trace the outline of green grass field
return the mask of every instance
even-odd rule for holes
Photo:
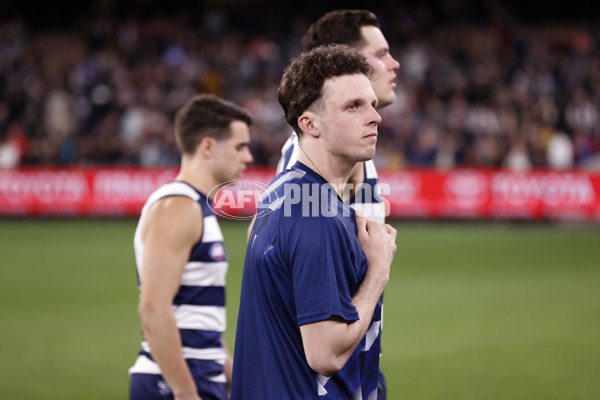
[[[549,225],[397,222],[398,248],[390,282],[386,290],[382,366],[389,385],[389,399],[565,400],[600,399],[600,385],[597,378],[600,371],[600,228]],[[136,358],[141,335],[136,311],[137,291],[132,242],[135,220],[52,220],[0,219],[0,397],[4,399],[127,399],[128,383],[127,369]],[[230,258],[227,295],[229,328],[225,338],[233,348],[247,222],[221,222]]]

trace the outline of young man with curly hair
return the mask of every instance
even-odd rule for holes
[[[261,196],[259,208],[268,211],[257,218],[250,234],[244,269],[234,357],[232,399],[377,399],[378,389],[381,321],[381,297],[389,278],[391,264],[396,248],[396,232],[391,226],[368,220],[348,206],[341,198],[343,187],[357,164],[374,158],[378,128],[381,119],[375,108],[379,102],[370,81],[373,69],[358,51],[343,44],[319,47],[299,55],[286,69],[279,86],[278,97],[287,121],[298,134],[299,159],[290,170],[278,175]]]

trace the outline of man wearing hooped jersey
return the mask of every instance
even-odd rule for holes
[[[396,99],[395,90],[396,86],[395,81],[399,64],[390,53],[388,44],[380,28],[379,22],[374,14],[365,10],[336,10],[326,14],[311,26],[304,36],[302,42],[305,51],[324,45],[333,44],[345,44],[355,48],[365,56],[374,70],[370,79],[374,91],[378,99],[377,109],[380,109],[392,103]],[[378,176],[373,159],[357,164],[350,177],[348,182],[350,190],[346,191],[347,197],[343,199],[350,204],[353,208],[362,210],[367,218],[383,223],[387,212],[378,191]],[[292,167],[296,162],[298,155],[298,137],[294,131],[282,149],[282,156],[278,164],[277,174]]]
[[[358,51],[344,45],[321,46],[302,54],[286,68],[279,87],[278,98],[288,122],[299,135],[298,161],[291,169],[278,175],[262,194],[259,205],[260,212],[250,234],[244,269],[236,338],[232,391],[233,400],[298,399],[378,399],[378,389],[381,323],[381,297],[389,278],[390,268],[396,248],[396,231],[390,226],[366,219],[342,201],[343,186],[358,163],[374,158],[378,128],[381,119],[375,108],[378,100],[369,80],[372,68]]]
[[[237,179],[252,159],[249,149],[251,116],[244,110],[235,104],[211,95],[200,95],[191,99],[176,115],[175,132],[178,146],[181,151],[181,166],[175,181],[165,184],[152,193],[142,210],[134,238],[135,252],[140,292],[138,311],[140,316],[144,338],[137,360],[131,368],[130,400],[170,399],[181,400],[228,400],[228,387],[231,381],[232,360],[222,340],[222,334],[225,328],[225,279],[228,267],[222,232],[212,209],[211,191],[222,184]]]

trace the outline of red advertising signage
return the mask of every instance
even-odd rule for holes
[[[433,218],[551,220],[600,220],[600,173],[589,173],[578,171],[535,170],[524,172],[505,171],[501,170],[457,169],[443,172],[430,170],[386,170],[378,172],[381,185],[388,184],[390,193],[385,197],[390,201],[390,217]]]
[[[458,169],[446,171],[426,170],[384,170],[379,171],[380,191],[388,204],[390,218],[410,218],[491,219],[600,221],[600,174],[577,171],[534,170],[525,172],[515,172],[502,170]],[[160,185],[174,179],[177,173],[175,168],[61,168],[45,169],[24,168],[0,171],[0,216],[137,216],[150,193]],[[225,186],[218,191],[213,206],[223,216],[243,218],[252,216],[256,211],[258,198],[275,174],[274,168],[254,168],[247,169],[238,184]]]
[[[138,215],[149,194],[161,184],[173,180],[177,173],[176,169],[123,169],[119,168],[101,169],[74,169],[21,169],[0,171],[0,215],[92,215],[113,216]]]

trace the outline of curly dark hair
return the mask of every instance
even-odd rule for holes
[[[191,154],[195,152],[198,145],[204,137],[212,137],[218,140],[222,140],[227,139],[231,136],[230,125],[232,121],[241,121],[251,126],[253,120],[251,115],[241,107],[234,103],[210,94],[200,94],[191,98],[176,114],[174,127],[177,144],[181,152],[185,154]]]
[[[371,12],[366,10],[350,10],[344,9],[329,12],[323,16],[309,27],[302,40],[302,43],[305,51],[324,45],[335,44],[345,44],[354,47],[361,47],[362,38],[360,30],[362,26],[373,26],[380,28],[377,17]]]
[[[338,76],[357,74],[363,74],[370,78],[373,69],[362,54],[355,49],[345,45],[322,46],[302,54],[292,60],[285,70],[278,89],[278,100],[283,110],[288,123],[300,137],[303,133],[298,125],[298,118],[307,110],[312,107],[318,107],[323,94],[322,90],[326,80]]]

